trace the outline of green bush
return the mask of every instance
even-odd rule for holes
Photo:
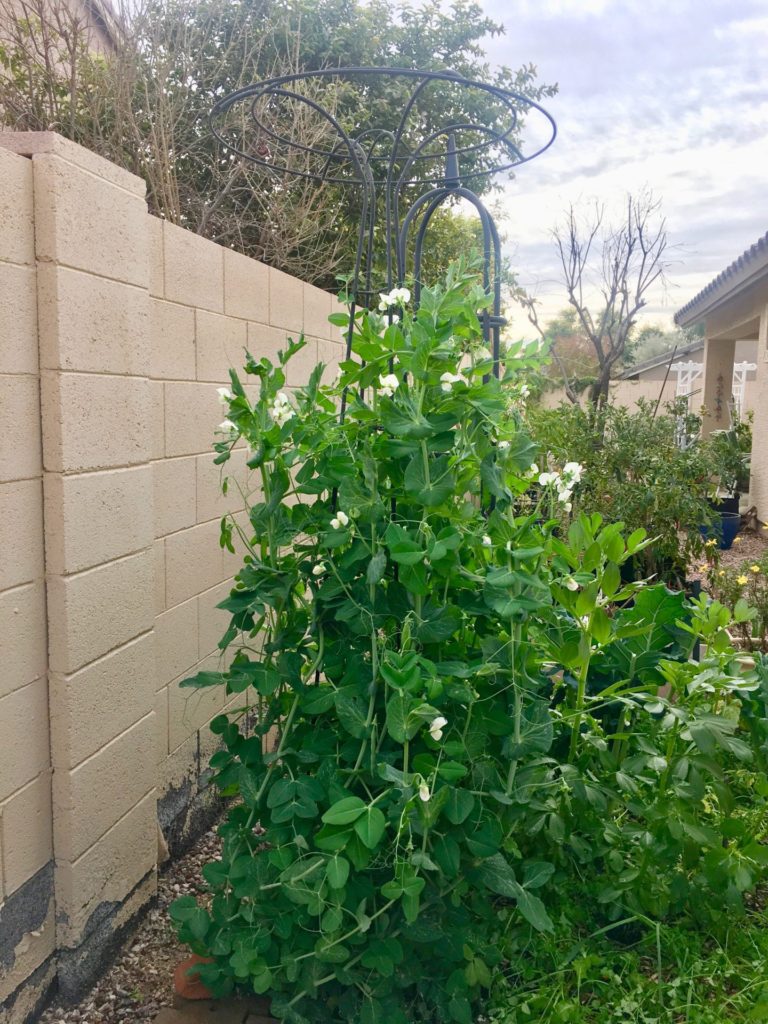
[[[698,420],[673,405],[658,415],[652,402],[640,401],[636,411],[610,404],[598,410],[563,403],[555,410],[535,409],[531,411],[531,432],[541,447],[558,464],[566,458],[577,459],[584,467],[584,483],[578,492],[576,508],[588,514],[600,512],[608,522],[623,522],[628,529],[644,528],[653,542],[636,561],[638,574],[655,575],[678,586],[684,581],[689,564],[704,554],[704,541],[699,528],[715,521],[712,507],[721,460],[710,442],[698,440]],[[690,440],[686,448],[678,444],[682,433]]]
[[[580,467],[572,465],[542,488],[525,514],[519,504],[536,476],[533,445],[521,421],[519,374],[534,365],[521,344],[509,349],[503,382],[493,378],[476,317],[485,295],[455,268],[443,287],[423,290],[418,313],[408,313],[406,291],[390,296],[403,321],[363,312],[354,319],[354,358],[342,364],[339,384],[321,387],[319,367],[307,387],[284,393],[286,363],[302,343],[291,344],[277,365],[248,357],[246,372],[260,384],[254,399],[234,371],[215,461],[224,465],[240,438],[249,445],[248,465],[261,481],[247,531],[231,518],[222,523],[222,544],[242,540],[247,554],[225,608],[232,620],[220,646],[233,652],[228,668],[186,680],[190,687],[225,686],[228,694],[256,694],[255,703],[211,723],[223,746],[210,761],[221,793],[234,799],[223,827],[223,856],[203,869],[210,896],[181,898],[171,908],[181,938],[210,961],[199,975],[217,996],[239,989],[271,994],[273,1015],[292,1023],[471,1024],[510,951],[590,914],[610,923],[628,916],[733,914],[764,868],[765,852],[751,830],[725,822],[739,798],[731,773],[744,770],[762,736],[760,712],[749,704],[757,729],[742,736],[739,701],[750,687],[730,670],[732,655],[718,640],[730,615],[657,587],[621,583],[620,566],[646,545],[642,529],[623,539],[621,527],[583,515],[569,524],[549,514],[578,495]],[[687,660],[695,637],[706,635],[711,660],[701,667]],[[262,754],[264,736],[278,726],[278,748]],[[581,904],[560,897],[578,887]]]

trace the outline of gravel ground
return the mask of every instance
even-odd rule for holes
[[[188,949],[178,943],[170,923],[167,908],[172,901],[182,895],[200,891],[202,865],[220,855],[220,840],[214,831],[208,831],[186,855],[167,866],[159,877],[157,903],[128,937],[118,957],[102,978],[77,1006],[69,1008],[53,1006],[46,1010],[41,1019],[41,1024],[120,1024],[153,1020],[162,1007],[171,1005],[173,994],[173,973],[176,966],[189,955]]]

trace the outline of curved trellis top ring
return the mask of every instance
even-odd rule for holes
[[[483,239],[483,281],[487,294],[494,296],[492,310],[481,313],[484,336],[493,353],[495,371],[498,375],[501,318],[500,241],[493,219],[477,194],[467,185],[513,169],[548,150],[556,135],[555,121],[543,107],[523,94],[461,76],[455,72],[378,67],[326,68],[259,81],[219,100],[211,112],[212,131],[225,147],[279,179],[300,178],[333,188],[356,186],[360,196],[358,241],[351,287],[353,304],[370,302],[373,296],[375,230],[382,197],[386,264],[380,275],[387,289],[406,280],[409,231],[415,230],[412,275],[418,305],[425,236],[433,215],[447,201],[460,200],[474,208],[481,222]],[[521,135],[538,123],[538,141],[524,154]],[[349,354],[352,331],[350,326],[347,349]]]
[[[374,185],[434,185],[441,181],[445,147],[436,144],[452,135],[457,139],[456,154],[464,166],[463,183],[505,172],[538,156],[553,143],[556,132],[555,121],[541,105],[520,93],[466,78],[454,72],[377,67],[373,68],[329,68],[282,76],[254,83],[219,100],[210,114],[213,133],[230,150],[273,171],[338,184],[364,184],[372,168]],[[371,102],[374,117],[377,97],[386,94],[387,109],[394,109],[393,98],[402,102],[402,112],[396,123],[365,128],[345,126],[344,109],[353,90],[358,99]],[[325,136],[314,142],[296,135],[306,123],[296,118],[296,109],[302,104],[328,126]],[[517,135],[534,117],[539,123],[540,141],[531,152],[524,155]],[[433,111],[437,89],[447,119],[440,125],[429,124],[418,102],[428,96]],[[318,84],[337,85],[336,111],[318,102]],[[495,117],[491,124],[474,119],[479,112],[487,119],[490,102]],[[413,132],[421,137],[414,145]]]

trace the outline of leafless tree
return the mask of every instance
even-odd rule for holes
[[[571,204],[563,222],[553,233],[569,304],[575,311],[579,325],[593,347],[599,371],[588,390],[588,399],[593,406],[600,407],[608,400],[610,383],[624,356],[639,313],[646,304],[649,291],[664,278],[669,262],[666,255],[668,244],[665,219],[661,214],[661,202],[646,190],[635,196],[627,195],[623,220],[615,224],[606,224],[605,207],[596,202],[589,217],[583,220]],[[526,310],[530,321],[543,338],[546,334],[539,320],[535,300],[522,291],[516,297]],[[552,354],[563,376],[565,391],[569,399],[578,404],[579,398],[554,345]],[[589,303],[596,292],[602,297],[596,308]]]

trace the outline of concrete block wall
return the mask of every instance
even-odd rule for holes
[[[328,294],[147,214],[142,181],[54,134],[0,135],[0,171],[13,187],[5,189],[0,248],[0,275],[14,282],[0,300],[0,527],[8,557],[0,565],[0,638],[9,649],[0,690],[0,1024],[23,1022],[54,979],[64,997],[74,999],[100,971],[111,942],[155,892],[159,851],[180,849],[211,812],[213,799],[205,784],[206,757],[215,747],[207,725],[223,707],[223,693],[182,691],[177,683],[198,669],[218,665],[217,643],[227,618],[214,607],[226,595],[240,559],[222,551],[218,543],[221,516],[234,513],[245,524],[244,501],[235,486],[224,499],[211,450],[213,432],[223,416],[216,389],[228,383],[228,367],[242,365],[244,349],[274,357],[288,335],[305,332],[309,343],[289,369],[288,386],[302,384],[319,359],[334,365],[342,355],[340,333],[326,321],[336,301]],[[249,488],[242,450],[226,469]]]
[[[44,997],[53,980],[55,939],[50,745],[49,738],[42,460],[33,167],[29,160],[0,148],[0,424],[0,698],[0,1021],[24,1019]]]

